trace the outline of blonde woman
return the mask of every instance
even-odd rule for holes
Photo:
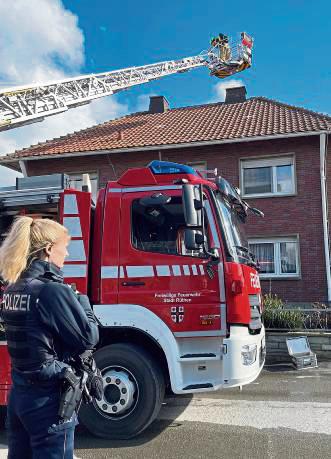
[[[70,367],[66,362],[72,357],[96,346],[98,339],[98,328],[87,297],[80,298],[64,283],[61,269],[68,254],[67,249],[70,237],[65,227],[54,221],[47,219],[33,219],[29,217],[19,217],[13,224],[0,249],[0,274],[7,285],[3,296],[2,313],[12,368],[12,385],[7,412],[8,444],[9,450],[8,459],[73,459],[74,431],[78,420],[75,413],[69,421],[63,421],[58,414],[63,373]]]

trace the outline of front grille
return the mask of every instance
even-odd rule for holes
[[[250,309],[250,319],[249,328],[252,330],[257,330],[262,328],[261,313],[261,308],[260,295],[254,295],[249,295]]]

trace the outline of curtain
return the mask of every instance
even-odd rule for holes
[[[260,273],[275,273],[274,250],[274,243],[254,243],[250,245],[250,249],[255,255],[260,265]]]
[[[255,194],[268,193],[272,192],[272,167],[261,167],[257,168],[244,168],[244,186],[245,194]]]
[[[282,242],[284,243],[280,243],[280,248],[281,268],[281,272],[284,273],[296,273],[297,271],[296,261],[297,243],[295,242]]]

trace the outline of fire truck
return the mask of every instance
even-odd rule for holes
[[[99,323],[100,341],[94,355],[104,381],[104,394],[102,400],[80,407],[80,422],[92,433],[101,437],[123,439],[134,437],[144,430],[157,416],[166,390],[179,394],[213,391],[248,384],[258,377],[265,361],[265,333],[261,318],[261,291],[256,260],[249,250],[243,227],[249,213],[262,214],[258,209],[252,208],[240,197],[240,192],[220,176],[212,179],[186,165],[155,160],[146,167],[127,170],[117,181],[110,182],[99,193],[95,204],[87,185],[84,192],[68,188],[68,177],[63,174],[18,178],[15,188],[0,190],[0,235],[4,237],[15,216],[22,214],[31,216],[52,218],[63,224],[72,236],[64,269],[65,281],[79,291],[88,295]],[[6,405],[10,386],[10,364],[4,339],[0,344],[0,405]]]
[[[68,258],[64,267],[65,281],[77,290],[88,295],[99,323],[101,339],[94,356],[104,379],[104,399],[81,407],[80,419],[90,432],[101,437],[121,439],[135,437],[157,417],[166,389],[178,395],[245,385],[256,379],[263,366],[265,355],[265,337],[261,317],[261,292],[256,261],[250,252],[242,228],[248,213],[262,214],[241,199],[240,193],[223,178],[208,180],[204,175],[185,165],[154,161],[148,167],[128,170],[116,182],[111,182],[99,192],[96,204],[91,199],[88,182],[84,191],[70,189],[68,178],[64,174],[18,178],[15,187],[0,188],[0,244],[17,214],[56,219],[67,227],[71,236]],[[0,90],[0,132],[43,120],[48,116],[59,114],[92,101],[156,79],[206,66],[214,77],[225,78],[251,67],[253,39],[243,31],[240,41],[232,45],[223,33],[213,39],[210,48],[196,56],[97,74],[85,75],[53,82],[4,89]],[[7,351],[4,331],[0,326],[0,408],[6,406],[11,382],[9,357]]]

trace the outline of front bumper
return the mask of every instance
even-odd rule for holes
[[[230,329],[230,337],[223,341],[224,346],[223,365],[223,387],[234,387],[249,384],[257,378],[263,367],[265,360],[265,330],[263,325],[259,334],[251,335],[246,327],[232,326]],[[242,354],[244,350],[255,348],[256,345],[256,353],[254,361],[251,363],[244,360]]]

